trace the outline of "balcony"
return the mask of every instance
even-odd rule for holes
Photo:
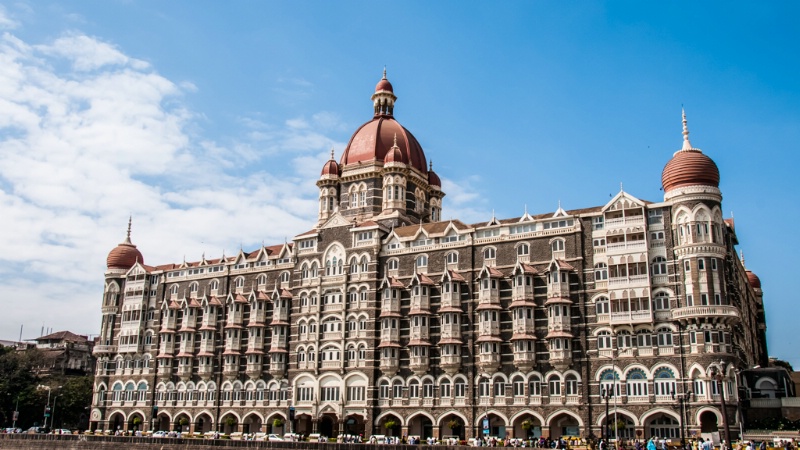
[[[554,317],[548,317],[548,332],[562,332],[569,333],[571,330],[571,316],[556,316]]]
[[[94,355],[111,353],[115,353],[116,349],[116,346],[112,345],[95,345],[93,349],[93,353]]]
[[[687,321],[694,320],[716,322],[723,322],[738,321],[740,317],[738,309],[736,307],[724,305],[715,305],[713,306],[692,306],[680,308],[673,310],[673,319],[678,320]]]
[[[381,342],[395,342],[399,341],[399,329],[395,328],[388,329],[381,329]]]
[[[286,363],[281,361],[273,361],[270,363],[269,372],[270,374],[277,378],[279,378],[283,376],[286,370]]]
[[[416,326],[418,327],[412,326],[410,330],[410,335],[409,337],[411,341],[417,340],[423,340],[427,341],[429,338],[429,332],[428,327]]]
[[[399,358],[395,357],[381,357],[380,360],[380,366],[379,364],[380,369],[388,374],[393,375],[399,370]]]
[[[558,282],[554,283],[548,283],[548,298],[558,297],[561,298],[569,298],[570,291],[568,282]]]
[[[224,364],[223,369],[223,375],[229,379],[233,379],[237,377],[239,373],[239,366],[238,362],[231,364]]]
[[[527,285],[520,285],[512,287],[512,300],[533,300],[533,286]]]
[[[213,340],[203,339],[201,339],[200,346],[200,353],[213,353],[215,348]]]
[[[535,363],[535,352],[521,351],[516,351],[513,353],[514,357],[514,365],[521,370],[526,371],[531,369]]]
[[[479,336],[499,336],[499,323],[496,321],[481,321],[479,325]]]
[[[272,321],[275,321],[288,322],[289,318],[289,314],[286,308],[280,308],[273,311]]]
[[[638,323],[648,323],[652,322],[652,311],[648,310],[642,310],[638,311],[611,312],[610,316],[610,324],[614,325]]]
[[[444,355],[440,357],[440,367],[446,372],[450,375],[455,374],[459,370],[461,363],[461,359],[462,359],[460,355]]]
[[[440,335],[441,339],[461,339],[460,324],[450,323],[441,325],[440,331]]]
[[[496,353],[480,353],[478,361],[478,365],[483,371],[491,373],[499,369],[501,360],[501,355]]]
[[[420,376],[424,374],[428,371],[429,365],[429,356],[410,356],[410,368],[416,375]]]
[[[323,311],[326,312],[334,312],[341,311],[345,308],[344,307],[343,303],[326,303],[328,304],[323,304]]]
[[[499,304],[499,289],[480,289],[478,297],[479,301],[479,304]]]
[[[644,225],[644,215],[632,215],[634,216],[621,217],[619,218],[607,219],[604,221],[606,230],[607,229],[634,226],[640,226]]]
[[[400,313],[400,303],[398,299],[383,299],[381,307],[381,313]]]
[[[649,277],[646,273],[641,275],[636,275],[617,277],[610,277],[608,280],[608,289],[617,289],[631,287],[645,287],[649,286]]]
[[[181,379],[185,381],[191,378],[192,372],[192,367],[191,363],[189,364],[180,364],[177,369],[177,374]]]
[[[259,362],[260,363],[247,363],[246,368],[246,373],[248,377],[252,379],[256,379],[260,377],[263,369],[263,365]]]
[[[411,295],[411,310],[421,310],[426,311],[430,309],[430,304],[429,295],[424,295],[421,294],[417,295]]]
[[[198,368],[198,374],[202,379],[207,380],[213,375],[213,367],[214,366],[210,365],[201,364]]]
[[[460,308],[460,292],[441,292],[441,308],[447,307]]]
[[[639,240],[637,241],[631,241],[615,243],[608,243],[606,246],[606,255],[615,255],[629,253],[647,252],[647,244],[645,240]]]

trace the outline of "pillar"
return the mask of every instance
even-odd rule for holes
[[[408,435],[408,430],[409,428],[407,424],[401,427],[401,437],[407,437]]]
[[[436,425],[434,425],[432,429],[432,433],[434,438],[438,440],[440,437],[440,427]]]

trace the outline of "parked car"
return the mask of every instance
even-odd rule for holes
[[[283,435],[283,440],[286,441],[297,442],[302,440],[302,438],[299,434],[295,433],[287,433]]]
[[[63,434],[67,435],[72,434],[71,430],[67,429],[56,429],[52,432],[55,434]]]
[[[269,434],[267,437],[267,441],[274,442],[281,442],[285,440],[280,436],[276,434]]]
[[[151,437],[156,438],[162,438],[167,437],[167,431],[156,431],[152,433]]]

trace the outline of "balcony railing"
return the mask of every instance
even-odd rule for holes
[[[622,324],[639,323],[652,322],[652,311],[648,310],[642,310],[638,311],[612,312],[610,316],[610,324]]]
[[[682,320],[698,318],[722,318],[739,319],[739,312],[736,307],[724,305],[715,305],[713,306],[692,306],[680,308],[673,310],[673,318],[677,320]]]

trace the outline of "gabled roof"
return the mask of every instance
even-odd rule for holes
[[[575,268],[569,264],[562,260],[558,259],[552,261],[551,262],[544,271],[549,272],[554,264],[555,264],[558,269],[560,270],[564,270],[575,271]]]
[[[405,288],[404,284],[393,277],[385,277],[381,283],[380,288],[382,289],[387,286],[391,287],[392,288]]]
[[[530,265],[521,262],[517,262],[512,272],[512,274],[522,273],[527,274],[535,275],[540,272],[534,267]]]
[[[408,238],[416,238],[422,230],[427,237],[434,237],[445,236],[450,230],[463,231],[468,231],[471,227],[458,220],[450,220],[446,221],[411,225],[402,227],[394,228],[389,236],[395,235],[402,240],[411,240]]]
[[[86,336],[81,336],[65,330],[52,333],[35,339],[36,341],[45,340],[59,340],[69,342],[87,342],[88,340]]]
[[[495,268],[494,267],[484,266],[480,271],[478,275],[479,278],[484,276],[487,275],[493,278],[500,278],[504,277],[504,274]]]
[[[622,209],[630,208],[632,206],[643,207],[646,205],[645,202],[627,193],[622,190],[619,191],[607,204],[602,207],[601,211],[606,212],[604,211],[620,209],[618,206],[622,206]]]
[[[459,272],[452,270],[447,270],[443,273],[442,277],[440,281],[444,281],[447,279],[452,280],[450,281],[466,282],[466,280]]]
[[[436,284],[426,275],[421,273],[414,273],[410,282],[409,283],[409,287],[417,283],[422,285],[432,286]]]

